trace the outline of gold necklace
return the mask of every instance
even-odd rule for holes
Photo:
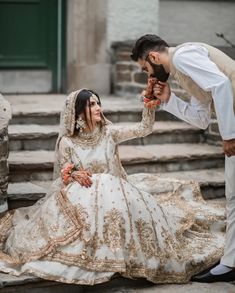
[[[85,133],[85,132],[80,133],[75,137],[73,137],[73,140],[75,144],[83,148],[96,146],[100,142],[103,137],[105,133],[105,127],[102,127],[98,126],[93,130],[95,131]]]

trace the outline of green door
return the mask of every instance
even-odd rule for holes
[[[0,34],[1,38],[0,55],[0,69],[3,73],[6,70],[23,70],[30,70],[34,71],[38,70],[42,72],[47,71],[50,73],[51,79],[51,91],[56,92],[62,86],[58,84],[58,71],[62,69],[57,67],[62,63],[57,60],[62,57],[57,55],[61,50],[58,51],[58,23],[62,24],[58,20],[58,5],[62,1],[54,0],[0,0]],[[59,27],[60,34],[64,30]]]

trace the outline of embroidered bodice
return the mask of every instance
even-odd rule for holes
[[[60,143],[59,151],[60,163],[60,167],[62,168],[69,163],[74,163],[77,168],[82,167],[89,170],[93,173],[108,173],[115,176],[126,177],[125,173],[121,165],[118,154],[117,145],[124,141],[139,137],[145,136],[151,134],[155,118],[155,111],[144,108],[141,122],[132,126],[118,127],[112,124],[105,125],[101,128],[97,127],[93,133],[82,133],[78,135],[74,135],[73,137],[63,137]]]

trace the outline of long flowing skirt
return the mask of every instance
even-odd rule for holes
[[[132,176],[129,181],[107,174],[94,174],[92,177],[93,183],[90,188],[85,188],[74,182],[65,187],[57,180],[45,198],[31,207],[21,208],[7,213],[0,219],[0,270],[15,275],[29,273],[46,279],[69,283],[82,284],[95,284],[109,280],[116,272],[126,277],[142,277],[156,283],[181,283],[189,281],[192,275],[208,267],[218,260],[223,253],[225,221],[224,209],[214,205],[210,205],[203,200],[198,186],[195,182],[156,178],[151,186],[141,181],[139,177]],[[152,188],[149,193],[145,191]]]

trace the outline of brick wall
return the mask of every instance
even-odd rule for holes
[[[141,71],[137,63],[132,61],[130,58],[131,50],[134,42],[117,42],[113,44],[112,49],[112,90],[114,94],[121,95],[131,96],[135,97],[140,94],[145,87],[146,86],[147,78],[146,74]],[[213,113],[211,122],[208,128],[205,132],[207,138],[207,142],[211,144],[221,144],[221,138],[218,130],[218,126],[215,115]],[[178,96],[185,100],[189,98],[188,94],[180,87],[176,80],[170,77],[169,80],[172,92],[173,92]],[[222,51],[229,55],[231,58],[235,59],[235,48],[225,47],[219,47]]]

